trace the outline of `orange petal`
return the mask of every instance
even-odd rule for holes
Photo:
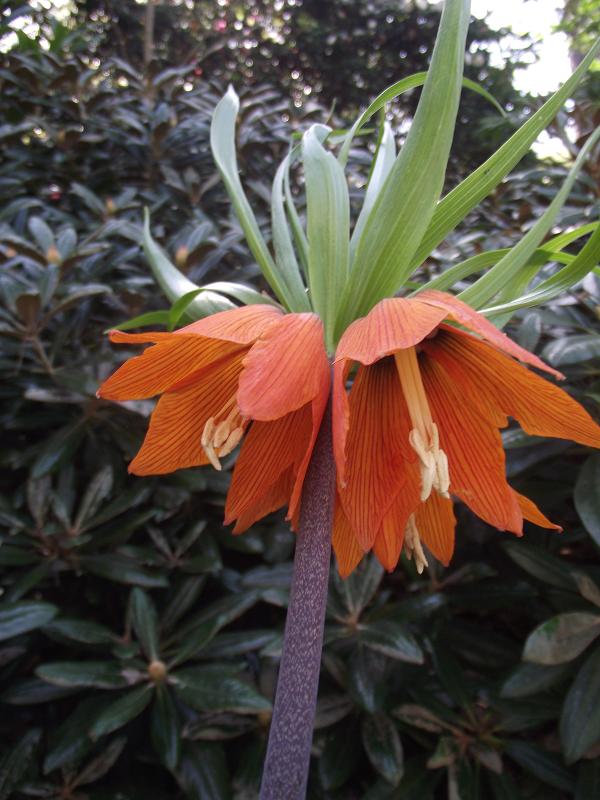
[[[229,524],[242,515],[249,513],[256,506],[260,506],[279,478],[289,468],[293,468],[294,478],[303,459],[311,437],[312,417],[310,403],[304,407],[272,422],[254,422],[245,438],[241,451],[236,463],[225,507],[225,524]]]
[[[447,315],[445,308],[437,308],[418,299],[391,298],[382,300],[369,313],[366,317],[357,320],[350,325],[341,338],[336,351],[335,361],[350,359],[366,365],[371,364],[396,351],[416,345],[432,332]]]
[[[337,497],[335,507],[332,542],[337,562],[338,572],[342,578],[346,578],[352,573],[363,557],[364,553],[360,546],[351,526],[343,510],[339,497]]]
[[[550,529],[556,530],[560,532],[563,530],[562,527],[553,523],[547,519],[532,500],[516,492],[515,493],[524,518],[525,519],[540,527]]]
[[[293,469],[290,467],[282,473],[275,482],[261,498],[259,502],[254,503],[250,508],[239,516],[233,531],[234,534],[239,534],[245,531],[258,520],[277,510],[287,503],[291,492],[294,480]]]
[[[289,507],[286,519],[292,522],[292,528],[296,531],[299,521],[299,514],[303,485],[316,441],[327,405],[330,393],[330,369],[327,363],[327,370],[323,377],[319,393],[311,404],[311,434],[303,458],[298,467],[291,496],[289,502]]]
[[[409,517],[419,505],[420,487],[419,471],[416,464],[407,464],[408,472],[408,480],[403,486],[383,520],[381,527],[374,542],[373,549],[376,556],[384,568],[389,571],[393,571],[397,564],[401,553],[405,532]]]
[[[463,392],[470,398],[475,395],[485,406],[496,414],[498,426],[507,425],[506,415],[515,418],[528,434],[568,439],[595,447],[600,447],[600,429],[583,407],[563,390],[495,350],[485,343],[459,331],[440,331],[437,337],[425,345],[427,352],[441,364],[455,383],[463,387]]]
[[[310,313],[286,314],[268,329],[249,351],[245,359],[238,392],[238,405],[243,415],[252,419],[266,421],[276,419],[309,403],[323,390],[324,385],[329,386],[329,369],[324,343],[322,321],[314,314]]]
[[[214,338],[239,344],[247,344],[252,343],[257,339],[275,322],[279,321],[282,316],[281,310],[273,306],[265,304],[254,304],[216,313],[195,322],[176,331],[177,335],[193,334],[209,338]]]
[[[206,422],[210,416],[217,412],[234,393],[241,369],[242,355],[234,354],[227,360],[219,363],[218,367],[203,373],[202,379],[181,390],[164,394],[160,399],[151,417],[148,431],[140,451],[129,466],[129,471],[138,475],[164,474],[178,469],[202,465],[208,463],[201,445],[201,436]]]
[[[425,389],[430,403],[433,419],[438,425],[441,446],[448,458],[450,477],[450,492],[457,495],[482,519],[501,530],[522,531],[522,515],[512,490],[506,481],[505,470],[505,457],[500,434],[494,424],[494,420],[486,421],[474,405],[477,399],[476,393],[461,393],[460,383],[457,387],[438,363],[427,357],[421,356],[420,363]]]
[[[565,378],[562,374],[549,366],[536,356],[518,345],[496,327],[482,315],[454,296],[435,290],[429,290],[419,294],[418,298],[436,308],[444,309],[452,319],[478,334],[499,349],[525,363],[555,375],[560,378]]]
[[[202,371],[218,360],[235,352],[244,353],[246,349],[234,344],[192,335],[182,336],[171,333],[164,333],[157,339],[158,334],[149,333],[132,335],[111,331],[111,340],[120,343],[134,343],[154,341],[159,343],[146,349],[141,355],[131,358],[118,368],[100,387],[97,394],[101,398],[118,401],[144,399],[165,392],[183,380]]]
[[[338,482],[341,487],[345,487],[346,447],[350,417],[348,394],[346,390],[346,383],[351,366],[351,362],[347,360],[335,361],[333,367],[332,412],[333,446]]]
[[[423,542],[438,561],[447,566],[451,559],[454,551],[455,537],[455,519],[452,500],[443,497],[434,491],[424,503],[419,504],[415,516],[416,527]]]
[[[347,444],[345,488],[338,484],[340,498],[362,548],[366,551],[371,548],[381,526],[383,519],[406,479],[405,461],[414,461],[415,455],[408,442],[409,432],[409,418],[393,359],[385,359],[367,367],[359,367],[349,398],[350,422]]]

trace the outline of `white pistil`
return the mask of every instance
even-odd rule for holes
[[[413,514],[410,516],[406,527],[404,539],[404,549],[406,556],[410,561],[414,555],[415,564],[418,574],[422,574],[425,567],[428,567],[428,563],[422,547],[420,537]]]

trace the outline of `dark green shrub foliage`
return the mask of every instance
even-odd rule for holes
[[[211,162],[207,138],[210,113],[224,86],[210,83],[193,60],[144,71],[136,48],[127,61],[94,3],[80,3],[79,15],[97,13],[90,27],[54,30],[50,51],[25,41],[2,58],[1,85],[0,228],[0,424],[2,431],[0,494],[0,797],[241,800],[257,796],[290,577],[293,538],[277,515],[238,538],[220,526],[228,477],[201,468],[158,479],[130,478],[125,467],[142,438],[152,403],[111,404],[95,399],[97,385],[124,356],[106,343],[105,329],[145,311],[165,307],[140,250],[142,208],[151,207],[154,234],[181,269],[197,282],[219,279],[257,282],[256,273]],[[530,528],[523,542],[490,530],[463,510],[456,558],[449,569],[418,577],[408,561],[389,577],[370,558],[345,582],[332,575],[309,797],[347,800],[591,799],[600,795],[600,541],[600,458],[570,443],[536,439],[508,430],[508,472],[515,487],[534,498],[566,532],[559,536]],[[543,311],[522,312],[510,333],[568,374],[571,391],[597,415],[600,399],[599,282],[593,275],[577,292]],[[295,113],[283,91],[257,83],[244,93],[238,144],[243,176],[261,220],[267,217],[269,181],[287,142],[289,115],[296,127],[321,110],[315,103]],[[474,252],[483,236],[505,244],[537,212],[539,172],[513,177],[462,237],[453,239],[426,268],[433,270]],[[594,205],[595,182],[587,176],[563,216],[565,222],[584,219]],[[159,54],[186,37],[180,29],[158,41]],[[132,41],[139,8],[120,3],[132,16]]]

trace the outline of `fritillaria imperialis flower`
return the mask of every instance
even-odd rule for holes
[[[295,526],[299,515],[302,485],[330,390],[330,371],[323,343],[323,324],[313,313],[284,314],[270,305],[251,305],[215,314],[174,332],[153,332],[134,334],[112,331],[110,337],[113,342],[128,344],[152,343],[142,354],[125,362],[98,390],[99,397],[118,401],[149,398],[160,394],[142,447],[128,468],[136,475],[164,474],[183,468],[210,464],[220,471],[220,459],[232,452],[243,439],[226,502],[225,523],[237,522],[233,532],[242,532],[261,517],[287,504],[289,518]]]
[[[415,559],[419,572],[428,564],[421,542],[445,565],[450,561],[454,547],[453,497],[462,501],[483,520],[496,528],[521,535],[524,519],[550,529],[559,529],[538,510],[534,503],[511,488],[506,479],[504,453],[499,429],[508,425],[508,416],[516,419],[528,434],[569,439],[600,448],[600,428],[582,407],[564,391],[525,367],[519,361],[562,378],[560,374],[501,333],[492,323],[452,295],[430,290],[410,299],[383,299],[368,315],[350,325],[339,342],[334,368],[333,407],[334,445],[338,482],[333,542],[341,575],[348,575],[371,548],[388,571],[396,567],[402,548]],[[359,364],[349,393],[345,385],[354,364]]]

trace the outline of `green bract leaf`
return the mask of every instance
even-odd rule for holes
[[[580,152],[563,185],[548,208],[527,233],[497,264],[471,286],[457,296],[474,308],[479,308],[502,290],[503,299],[514,299],[520,295],[524,288],[520,279],[520,273],[528,262],[550,229],[559,211],[566,201],[586,159],[600,137],[600,127],[588,140]],[[600,233],[594,245],[600,254]],[[597,263],[594,258],[589,265],[588,272]],[[529,282],[531,276],[527,271],[525,285]],[[494,309],[495,311],[505,307],[501,306]]]
[[[342,301],[336,329],[338,336],[352,320],[365,313],[382,298],[393,294],[409,275],[415,251],[424,235],[443,187],[447,161],[452,140],[461,88],[465,41],[469,18],[469,3],[465,0],[449,0],[445,4],[428,74],[414,119],[405,143],[372,209],[356,247],[356,255]]]
[[[197,285],[184,276],[171,262],[153,239],[150,230],[149,211],[145,209],[144,217],[143,248],[155,278],[169,301],[175,303],[182,297],[200,289]],[[230,301],[213,291],[203,291],[191,301],[185,309],[184,318],[190,322],[217,312],[233,308],[236,306]],[[135,327],[130,322],[130,327]]]
[[[295,310],[310,311],[310,304],[303,284],[300,278],[300,270],[297,259],[292,238],[288,225],[284,195],[284,184],[289,184],[289,169],[294,150],[284,158],[278,168],[272,185],[271,200],[271,218],[273,242],[277,267],[280,272],[289,276],[288,280],[299,283],[297,294],[299,300],[302,295],[304,299],[304,307]],[[292,213],[296,212],[291,200]],[[288,210],[290,205],[288,200]]]
[[[239,176],[235,146],[235,124],[239,106],[239,100],[231,85],[227,92],[217,105],[214,112],[210,132],[210,142],[213,155],[238,219],[245,234],[249,246],[266,279],[278,298],[288,310],[303,310],[306,304],[304,289],[298,268],[294,273],[292,263],[286,262],[285,273],[279,270],[268,249],[253,212],[244,192]]]
[[[323,126],[311,126],[303,138],[303,160],[305,176],[307,201],[308,271],[308,280],[311,304],[324,323],[326,341],[329,349],[333,349],[333,329],[337,306],[348,276],[349,218],[349,201],[347,185],[343,169],[333,155],[327,152],[319,139],[317,130],[323,131]]]
[[[440,201],[431,219],[429,226],[412,259],[412,269],[418,267],[446,236],[451,231],[463,220],[472,209],[494,189],[527,152],[537,137],[548,125],[568,98],[570,97],[592,63],[600,47],[599,39],[574,72],[558,91],[506,142],[485,162]]]

